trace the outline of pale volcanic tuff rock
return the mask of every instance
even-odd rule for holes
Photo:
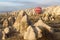
[[[52,14],[53,16],[54,12],[56,16],[60,15],[60,6],[51,6],[50,8],[49,6],[45,12],[50,11],[48,13]]]
[[[42,16],[44,20],[54,20],[54,18],[60,15],[60,6],[50,6],[52,7],[48,7],[43,9],[44,11]]]
[[[5,35],[4,37],[1,29],[0,30],[0,40],[5,39]]]
[[[11,11],[13,12],[7,12],[11,15],[16,16],[20,13],[17,13],[20,11]]]
[[[30,16],[35,15],[35,13],[34,8],[30,8],[32,9],[27,9],[25,10],[26,14]]]
[[[24,11],[23,10],[19,11],[19,13],[16,19],[16,21],[15,21],[14,25],[13,25],[15,29],[16,29],[17,31],[20,31],[21,34],[24,35],[24,39],[29,39],[29,40],[32,39],[31,34],[34,38],[33,39],[36,39],[36,37],[35,36],[37,35],[33,32],[34,30],[32,28],[31,29],[29,29],[29,27],[31,27],[31,26],[28,26],[28,23],[27,22],[28,20],[27,20],[27,15],[30,16],[34,15],[35,12],[34,9],[27,9]],[[38,28],[38,34],[40,34],[40,36],[43,35],[41,34],[41,31],[43,31],[36,26],[42,26],[47,29],[50,33],[52,30],[51,30],[51,27],[45,24],[40,20],[38,22],[33,25]],[[45,8],[45,11],[42,13],[45,14],[45,12],[47,12],[47,14],[46,15],[48,14],[49,15]],[[29,30],[33,30],[33,31],[30,31],[30,34],[29,34]],[[51,11],[52,9],[49,9]],[[26,35],[29,34],[29,36]],[[27,15],[25,15],[26,13]],[[43,26],[43,24],[45,25]],[[28,31],[26,32],[26,30]],[[27,12],[25,13],[25,12]],[[42,23],[40,24],[40,23]],[[34,27],[32,26],[32,27]],[[50,13],[50,12],[49,12]],[[48,17],[48,16],[47,17]],[[28,28],[27,27],[28,27]],[[41,30],[41,31],[40,30]],[[26,33],[25,32],[26,32]],[[31,32],[32,32],[32,33]],[[25,33],[25,34],[24,34]],[[32,34],[33,34],[33,35]],[[27,38],[28,37],[28,38]]]
[[[7,28],[9,24],[8,23],[8,19],[6,19],[3,21],[3,25],[4,29],[6,26]]]
[[[19,26],[21,20],[24,14],[24,11],[21,11],[18,15],[16,19],[14,24],[13,25],[14,28],[17,28],[15,27]]]
[[[37,27],[33,26],[29,26],[27,29],[27,30],[24,35],[24,39],[27,40],[37,40],[37,39],[42,37],[42,30]],[[29,36],[28,37],[28,35],[29,35]]]
[[[50,33],[53,33],[53,31],[51,27],[45,24],[42,20],[39,20],[32,26],[30,25],[30,26],[28,26],[27,31],[25,32],[25,34],[24,34],[24,39],[26,39],[26,40],[37,40],[39,37],[41,40],[45,40],[46,39],[47,40],[48,38],[46,38],[43,36],[44,34],[41,33],[46,30],[45,29],[49,31],[48,33],[50,32]],[[28,36],[29,35],[29,36]],[[48,36],[48,35],[47,35]],[[51,36],[50,36],[51,37]],[[42,38],[43,37],[43,38]],[[42,39],[41,38],[42,38]]]
[[[41,38],[42,37],[42,33],[41,32],[43,31],[41,29],[39,29],[39,27],[44,27],[42,29],[44,28],[47,29],[49,32],[53,32],[53,31],[51,27],[44,23],[42,20],[38,20],[36,21],[33,26],[31,25],[30,27],[28,24],[30,24],[28,23],[28,18],[31,18],[33,21],[36,20],[38,18],[39,19],[41,17],[35,14],[34,8],[31,8],[31,9],[26,9],[26,10],[19,10],[19,11],[10,12],[11,13],[11,15],[14,15],[14,17],[17,17],[15,18],[15,21],[14,23],[13,26],[17,31],[20,32],[22,36],[24,36],[24,39],[28,39],[28,40],[36,40],[37,38]],[[60,15],[60,6],[51,6],[51,7],[44,8],[42,9],[42,19],[45,21],[47,20],[54,20],[54,17],[59,16]],[[7,26],[8,25],[8,23],[4,22],[5,20],[3,21],[3,26]],[[8,17],[8,22],[11,19],[11,17],[10,18]],[[34,32],[35,31],[35,28],[37,29],[36,33]],[[36,39],[36,35],[38,35]],[[29,17],[27,17],[27,14]],[[38,33],[38,34],[35,34]],[[31,17],[33,17],[31,18]],[[5,25],[5,24],[7,24]],[[37,32],[37,31],[39,31]],[[24,34],[24,33],[26,33]],[[28,35],[30,35],[28,36]],[[40,14],[39,14],[40,15]],[[33,18],[33,19],[32,18]],[[31,20],[30,20],[31,21]],[[32,22],[31,22],[32,23]],[[30,32],[30,33],[29,32]]]
[[[49,32],[53,32],[51,27],[46,24],[41,20],[39,20],[33,25],[37,27],[39,26],[43,26],[41,27],[44,28],[48,30]]]
[[[14,19],[16,18],[11,16],[8,18],[9,26],[12,26],[15,22],[16,19]]]
[[[5,40],[6,38],[6,33],[7,35],[10,31],[9,27],[8,27],[4,28],[4,30],[2,31],[3,37],[1,38]]]
[[[10,13],[12,15],[17,16],[18,16],[18,15],[21,11],[25,11],[27,15],[29,15],[30,16],[35,14],[34,8],[29,8],[31,9],[20,10],[11,12],[7,12]]]
[[[24,39],[27,39],[27,40],[36,40],[37,38],[41,38],[43,34],[41,33],[42,31],[41,29],[39,29],[39,27],[44,27],[42,28],[44,30],[43,28],[47,29],[50,32],[52,33],[53,31],[51,27],[44,23],[42,20],[37,20],[37,22],[33,26],[27,26],[28,24],[27,22],[24,22],[24,19],[28,20],[26,18],[27,16],[25,14],[27,14],[28,16],[34,16],[35,15],[35,12],[34,9],[26,9],[26,10],[19,11],[19,14],[18,15],[17,18],[14,24],[15,25],[14,27],[18,30],[20,30],[19,32],[21,33],[21,35],[23,35],[24,36]],[[59,6],[51,6],[51,7],[47,7],[47,8],[45,8],[42,10],[42,13],[43,15],[42,16],[44,20],[49,20],[50,19],[51,20],[51,19],[54,19],[54,17],[60,15],[59,13],[59,9],[60,9]],[[35,33],[34,31],[36,31],[33,28],[36,28],[38,32]],[[36,38],[36,35],[40,35]],[[23,16],[23,13],[25,16]],[[25,26],[25,24],[27,25]],[[35,34],[38,33],[38,34]],[[26,11],[24,12],[24,11]],[[15,24],[15,23],[17,23]],[[18,25],[16,26],[16,25]],[[25,13],[26,12],[26,13]],[[22,16],[21,15],[22,15]],[[34,17],[33,17],[34,18]],[[21,21],[21,22],[20,21]],[[34,27],[33,26],[34,26]],[[33,27],[33,28],[32,28]],[[36,27],[37,27],[37,28]],[[25,34],[24,34],[25,33]],[[29,36],[28,36],[29,35]],[[48,35],[47,36],[48,36]]]
[[[22,35],[23,33],[26,29],[28,26],[28,18],[26,14],[24,15],[23,11],[21,11],[21,14],[19,14],[13,26],[18,32],[19,30],[21,34],[22,31]]]
[[[21,34],[24,35],[24,31],[25,33],[27,28],[28,28],[29,24],[28,23],[28,18],[26,14],[24,17],[23,15],[23,19],[22,17],[19,27],[19,29]]]

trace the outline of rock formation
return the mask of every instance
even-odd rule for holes
[[[49,32],[50,33],[54,35],[60,35],[58,33],[57,34],[53,34],[54,33],[53,28],[45,23],[44,23],[49,21],[49,22],[51,21],[54,22],[56,19],[59,19],[57,17],[59,17],[60,18],[60,6],[50,6],[50,7],[42,8],[42,14],[36,14],[34,8],[31,8],[31,9],[26,9],[26,10],[19,10],[20,11],[8,12],[5,14],[4,15],[0,15],[2,17],[0,18],[0,25],[2,25],[3,28],[2,29],[3,29],[3,31],[1,30],[0,32],[1,32],[2,35],[3,35],[3,39],[5,39],[5,34],[8,34],[9,32],[13,31],[13,30],[10,31],[10,28],[14,29],[14,31],[19,32],[20,36],[23,36],[23,37],[25,40],[38,40],[39,39],[40,40],[41,39],[41,40],[54,40],[52,36],[50,36]],[[44,36],[45,32],[47,35]],[[46,38],[46,36],[49,38]],[[49,36],[48,36],[49,33]],[[9,14],[9,13],[11,13]],[[9,27],[9,26],[11,26]],[[46,32],[46,31],[48,31]],[[60,20],[60,19],[59,20]],[[13,28],[12,27],[13,27]],[[51,37],[51,38],[50,38]]]
[[[27,29],[27,30],[24,35],[24,39],[27,40],[37,40],[37,39],[42,37],[42,30],[37,27],[33,26],[29,26]],[[29,36],[28,37],[28,35],[29,35]]]
[[[33,25],[37,27],[40,26],[41,26],[46,29],[50,32],[52,32],[52,27],[51,27],[46,24],[41,20],[39,20]]]
[[[23,12],[25,11],[21,11],[18,15],[16,19],[14,24],[13,25],[14,28],[19,27],[21,20],[25,13]]]
[[[24,33],[26,30],[29,24],[28,22],[28,18],[26,14],[24,17],[23,15],[23,19],[22,17],[21,21],[19,25],[19,29],[21,34],[24,35]]]
[[[47,21],[48,20],[55,20],[56,17],[60,15],[60,11],[59,13],[60,9],[60,6],[52,6],[48,7],[44,9],[42,10],[44,10],[43,15],[43,19]]]

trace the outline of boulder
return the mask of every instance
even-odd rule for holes
[[[9,23],[8,25],[8,19],[5,19],[3,22],[3,27],[8,27]]]
[[[50,32],[53,32],[52,27],[51,27],[46,24],[41,20],[41,19],[37,21],[34,25],[34,26],[38,26],[36,27],[41,26],[46,29]]]
[[[37,39],[42,37],[42,30],[37,27],[33,26],[29,26],[27,29],[27,30],[24,35],[24,39],[27,40],[37,40]]]
[[[29,24],[28,23],[28,18],[26,14],[25,16],[22,17],[24,18],[22,18],[18,28],[19,31],[20,29],[20,32],[23,36],[24,34],[24,33],[26,30]]]
[[[5,35],[8,34],[10,32],[9,27],[7,27],[3,29],[2,32],[2,39],[5,40],[7,36]]]
[[[24,15],[19,16],[21,17],[21,19],[19,18],[17,23],[17,20],[13,26],[15,30],[16,29],[17,32],[20,32],[21,35],[24,35],[24,31],[25,33],[27,26],[28,28],[29,23],[28,25],[28,19],[27,15],[22,16]]]
[[[25,14],[23,10],[21,10],[21,13],[20,11],[16,19],[14,24],[13,25],[14,28],[17,28],[20,24],[21,20],[24,15]]]

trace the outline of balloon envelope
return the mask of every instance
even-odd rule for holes
[[[36,13],[39,14],[41,13],[42,9],[41,7],[36,7],[35,10]]]

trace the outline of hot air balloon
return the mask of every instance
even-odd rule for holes
[[[37,7],[33,10],[35,10],[35,13],[40,14],[42,12],[42,8],[41,7]]]

